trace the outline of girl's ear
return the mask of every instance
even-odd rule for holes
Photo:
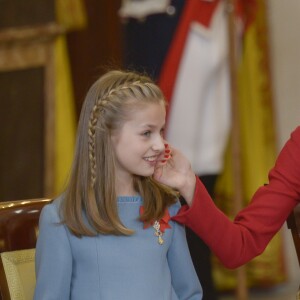
[[[113,148],[112,151],[118,143],[119,139],[119,130],[113,130],[115,131],[111,131],[109,138],[110,138],[112,147]]]

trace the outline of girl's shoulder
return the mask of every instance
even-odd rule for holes
[[[176,202],[168,207],[169,213],[171,217],[172,217],[177,214],[177,213],[181,207],[181,205],[179,199],[177,199]]]
[[[62,201],[63,197],[61,196],[59,196],[59,197],[55,199],[50,203],[45,205],[42,210],[41,212],[40,219],[44,219],[58,221],[59,223],[60,219],[60,208]]]

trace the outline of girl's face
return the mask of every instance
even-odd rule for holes
[[[132,175],[150,176],[154,173],[154,169],[157,162],[158,157],[164,149],[164,143],[163,134],[165,123],[166,111],[163,103],[147,103],[129,113],[129,118],[124,122],[123,126],[112,135],[112,142],[116,157],[116,177],[118,181],[127,182],[132,181]]]

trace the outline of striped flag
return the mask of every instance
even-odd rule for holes
[[[191,162],[194,172],[198,175],[222,174],[218,180],[217,191],[221,209],[230,216],[234,185],[232,177],[232,166],[229,150],[225,160],[224,155],[229,139],[231,123],[231,106],[229,84],[228,43],[227,20],[225,1],[213,1],[187,0],[177,29],[161,72],[159,83],[169,103],[166,138],[173,145],[185,153]],[[238,92],[242,150],[242,179],[246,206],[255,190],[267,181],[267,175],[274,162],[275,154],[274,128],[269,74],[267,69],[266,32],[266,19],[263,0],[237,1],[236,13],[237,17],[237,34],[239,38],[240,54],[240,64],[238,72]],[[281,237],[277,236],[272,243],[268,246],[265,254],[255,259],[248,270],[248,285],[255,286],[270,285],[282,282],[285,278]],[[216,262],[214,274],[215,280],[219,289],[227,289],[234,288],[236,284],[236,277],[234,272],[225,269]]]
[[[268,172],[274,164],[276,154],[274,121],[270,72],[269,68],[268,37],[265,2],[264,0],[256,0],[256,6],[255,15],[251,23],[247,24],[242,42],[242,51],[237,74],[237,89],[240,135],[241,169],[241,178],[244,202],[243,206],[247,205],[257,188],[267,182]],[[269,287],[284,282],[286,278],[282,237],[279,232],[269,244],[263,254],[248,263],[246,267],[248,287]],[[218,180],[216,188],[216,200],[219,207],[231,217],[233,192],[235,187],[232,176],[232,154],[228,147],[226,155],[224,169]],[[224,269],[216,259],[215,278],[217,286],[221,289],[234,288],[237,284],[234,272]]]

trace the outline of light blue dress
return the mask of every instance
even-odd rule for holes
[[[136,300],[174,300],[183,299],[198,300],[202,299],[202,289],[192,263],[186,240],[184,227],[177,223],[169,221],[171,228],[165,230],[163,237],[164,243],[160,246],[153,227],[143,228],[143,223],[138,220],[140,207],[143,203],[140,196],[134,197],[118,197],[118,203],[119,215],[124,225],[136,232],[131,236],[98,235],[94,237],[83,237],[79,238],[70,233],[66,226],[60,224],[59,212],[60,198],[43,208],[40,219],[39,234],[36,250],[36,270],[37,280],[34,299],[39,300]],[[168,208],[171,216],[177,213],[181,205],[177,203]]]

